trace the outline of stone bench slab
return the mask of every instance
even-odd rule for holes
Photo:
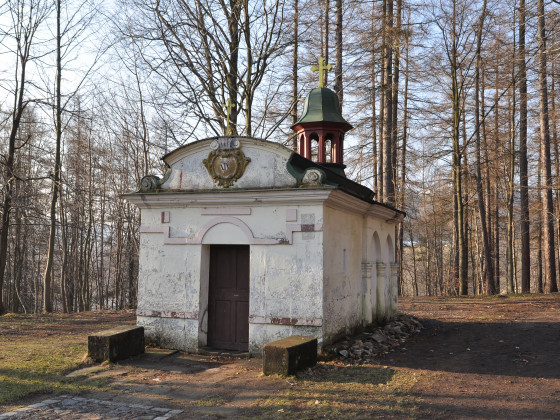
[[[106,330],[88,336],[88,355],[94,360],[98,362],[107,360],[114,362],[134,356],[145,352],[144,336],[144,327],[132,326],[121,326]]]
[[[294,374],[296,371],[316,365],[317,359],[317,339],[312,337],[300,336],[291,336],[283,339],[265,344],[263,348],[263,372],[265,375],[278,374],[286,376]]]

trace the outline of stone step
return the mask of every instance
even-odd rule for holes
[[[88,336],[88,356],[98,362],[107,360],[114,362],[144,353],[145,349],[144,340],[144,327],[128,326],[117,327],[99,332]]]
[[[300,336],[291,336],[286,338],[265,344],[263,348],[263,372],[265,375],[278,374],[286,376],[294,374],[296,371],[316,365],[317,359],[317,339],[312,337]]]

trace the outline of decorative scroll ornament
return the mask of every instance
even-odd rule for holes
[[[326,175],[325,172],[318,168],[308,168],[305,173],[302,181],[304,185],[323,185],[326,179]]]
[[[234,138],[219,138],[211,143],[210,147],[212,150],[209,154],[207,159],[204,159],[203,162],[213,180],[220,186],[226,188],[230,187],[235,182],[243,176],[245,170],[251,159],[245,156],[243,152],[239,150],[240,144],[239,140]]]
[[[152,175],[147,175],[142,178],[140,184],[140,191],[144,191],[142,192],[156,190],[161,184],[161,180],[159,177]]]

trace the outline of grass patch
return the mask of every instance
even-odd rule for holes
[[[416,373],[370,365],[341,367],[329,370],[316,377],[306,377],[290,379],[293,384],[290,389],[275,396],[258,400],[247,413],[248,418],[299,418],[303,419],[328,418],[345,418],[360,419],[383,418],[413,418],[418,402],[418,398],[411,396],[409,392],[417,380]]]
[[[87,377],[66,378],[66,374],[82,366],[87,352],[87,336],[93,332],[132,321],[133,317],[129,313],[101,312],[85,312],[80,314],[28,315],[8,314],[0,317],[0,407],[15,403],[32,394],[41,393],[74,394],[103,387],[105,380],[91,380],[85,381]]]

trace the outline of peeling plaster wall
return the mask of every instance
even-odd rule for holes
[[[308,335],[318,338],[320,347],[322,343],[322,283],[323,273],[322,232],[296,233],[293,245],[264,246],[258,245],[251,247],[250,324],[250,353],[260,354],[265,343],[293,335]]]
[[[181,350],[190,352],[194,352],[198,349],[196,337],[198,333],[198,321],[194,320],[179,319],[173,318],[163,318],[147,317],[137,316],[137,325],[145,327],[145,337],[155,341],[160,346],[164,348]]]
[[[145,336],[158,342],[163,346],[185,350],[196,348],[197,340],[192,338],[192,332],[196,331],[195,339],[198,332],[198,321],[194,319],[187,319],[191,313],[198,313],[200,266],[200,246],[180,246],[174,245],[162,246],[150,235],[141,235],[140,248],[140,259],[138,290],[138,325],[145,326]],[[163,317],[144,316],[153,312],[162,313]]]
[[[219,215],[219,211],[225,209],[218,207],[201,207],[195,203],[185,203],[183,208],[173,208],[169,215],[171,223],[167,224],[161,223],[161,210],[142,210],[142,226],[169,226],[169,236],[177,238],[181,237],[194,238],[206,224],[228,217],[237,219],[249,226],[255,236],[259,238],[284,238],[286,229],[286,207],[273,208],[269,207],[229,207],[230,215]],[[222,228],[230,230],[230,234],[223,234],[242,242],[231,242],[233,243],[244,244],[248,243],[246,237],[237,227],[230,224],[230,226]],[[209,231],[204,238],[204,242],[211,243],[207,236],[223,236],[218,233]],[[250,214],[235,214],[236,210],[246,210],[250,210]],[[211,213],[215,210],[214,214],[203,214],[204,212]]]

